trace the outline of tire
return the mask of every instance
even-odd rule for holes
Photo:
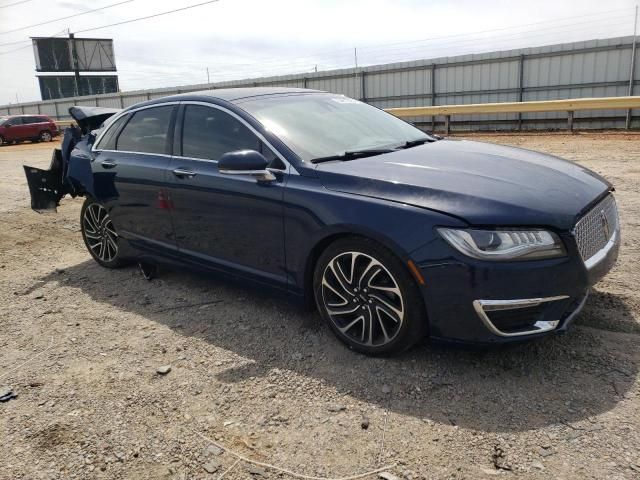
[[[9,143],[6,141],[4,137],[0,135],[0,146],[8,145]]]
[[[401,260],[388,249],[369,239],[357,237],[350,237],[335,241],[323,252],[316,263],[313,282],[316,304],[320,313],[339,339],[352,349],[370,355],[391,355],[407,350],[424,337],[428,324],[422,296],[415,281]]]
[[[102,266],[108,268],[118,268],[124,264],[118,243],[119,238],[107,211],[102,205],[93,199],[88,197],[85,200],[81,209],[80,221],[82,236],[87,249],[96,262]]]
[[[46,130],[41,132],[40,133],[38,139],[40,141],[44,142],[48,142],[52,141],[53,138],[51,132],[50,132]]]

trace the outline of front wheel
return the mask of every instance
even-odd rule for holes
[[[316,303],[321,314],[338,337],[351,348],[362,353],[377,355],[397,353],[408,349],[423,337],[426,331],[427,323],[423,300],[415,281],[401,261],[389,250],[372,241],[353,237],[336,241],[325,250],[318,260],[314,275],[314,288]]]
[[[88,197],[82,206],[80,222],[83,239],[86,246],[89,252],[96,262],[105,267],[110,268],[117,268],[123,264],[118,243],[119,239],[117,232],[105,207]]]

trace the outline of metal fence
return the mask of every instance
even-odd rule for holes
[[[143,101],[173,94],[218,88],[257,86],[277,86],[310,88],[344,94],[383,108],[529,101],[592,97],[615,97],[632,95],[640,82],[640,62],[631,60],[637,55],[634,43],[639,37],[630,36],[503,51],[337,70],[139,91],[0,106],[0,114],[42,113],[59,119],[68,119],[68,108],[77,104],[121,108]],[[451,126],[456,130],[562,129],[566,124],[566,114],[559,112],[511,113],[456,116]],[[640,117],[614,110],[577,112],[573,120],[577,128],[634,128],[640,126]],[[438,129],[445,121],[436,117],[417,117],[411,121],[426,128]]]

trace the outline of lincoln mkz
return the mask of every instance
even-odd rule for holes
[[[610,270],[619,253],[620,229],[612,185],[597,174],[572,162],[532,151],[465,140],[441,139],[379,109],[341,95],[302,89],[254,88],[214,90],[160,98],[117,110],[89,107],[70,108],[78,127],[67,129],[61,148],[55,150],[49,171],[25,166],[34,210],[55,209],[63,195],[85,196],[80,219],[83,239],[91,256],[103,267],[114,268],[133,260],[146,265],[184,266],[231,276],[253,284],[272,287],[317,308],[338,338],[355,350],[370,354],[388,354],[405,350],[424,337],[480,344],[520,341],[566,330],[583,306],[591,286]]]

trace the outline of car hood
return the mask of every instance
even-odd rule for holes
[[[552,156],[522,149],[472,141],[442,140],[412,148],[360,159],[318,164],[316,170],[325,189],[379,198],[434,210],[458,217],[473,225],[524,225],[547,226],[563,231],[570,230],[581,213],[596,199],[612,188],[611,184],[595,173],[574,163]]]

